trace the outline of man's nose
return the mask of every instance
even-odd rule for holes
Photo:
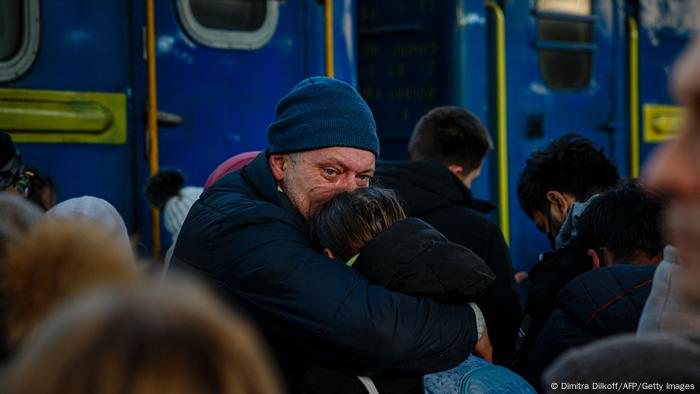
[[[700,183],[700,154],[696,158],[692,154],[692,144],[682,135],[677,139],[670,142],[656,150],[646,167],[643,175],[643,179],[648,187],[659,192],[666,193],[682,198],[696,195],[700,196]]]

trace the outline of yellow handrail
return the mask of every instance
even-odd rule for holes
[[[492,1],[485,1],[485,7],[493,11],[496,22],[496,45],[497,79],[497,89],[498,97],[497,101],[498,119],[498,144],[497,148],[498,160],[499,190],[499,220],[501,229],[507,245],[510,239],[509,222],[509,201],[508,178],[508,152],[507,129],[506,82],[505,45],[505,20],[503,12],[499,5]]]
[[[638,36],[638,25],[633,17],[628,17],[629,37],[629,100],[630,122],[630,173],[633,178],[639,177],[640,167],[640,144],[639,121],[639,101],[638,78],[639,63]]]
[[[148,92],[147,122],[148,132],[148,142],[149,172],[151,176],[159,171],[158,147],[157,112],[156,75],[155,50],[155,34],[154,11],[154,4],[153,0],[146,0],[147,58]],[[159,257],[161,248],[160,240],[160,212],[156,209],[151,209],[151,228],[153,253],[154,257]]]
[[[333,0],[325,0],[325,52],[326,72],[326,76],[332,78],[335,76],[334,69],[334,50],[333,27]]]

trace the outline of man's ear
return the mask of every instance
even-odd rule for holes
[[[447,167],[451,172],[459,178],[462,179],[464,174],[464,169],[463,167],[458,165],[452,164]]]
[[[288,155],[274,154],[269,156],[269,163],[272,174],[276,181],[279,182],[283,180],[285,171],[288,164]]]
[[[601,261],[600,257],[602,256],[599,256],[597,251],[593,249],[588,249],[587,251],[587,255],[591,257],[592,261],[593,269],[599,269],[601,265]]]
[[[558,214],[553,215],[558,221],[562,223],[568,214],[571,204],[568,198],[563,194],[558,191],[551,190],[547,192],[546,197],[551,206],[553,206]]]
[[[333,259],[335,259],[335,257],[332,251],[328,248],[324,248],[323,253],[324,256]]]

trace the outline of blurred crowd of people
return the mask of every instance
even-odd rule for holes
[[[0,132],[0,245],[0,390],[5,393],[362,393],[553,392],[564,382],[574,391],[624,381],[659,383],[672,390],[700,389],[700,341],[696,330],[700,327],[700,195],[700,95],[700,44],[697,40],[674,69],[672,92],[688,113],[678,137],[655,152],[642,179],[623,179],[603,150],[581,135],[566,134],[529,155],[516,189],[520,207],[552,244],[527,273],[515,273],[507,244],[498,226],[485,216],[495,207],[475,197],[470,189],[494,143],[478,118],[463,108],[444,106],[429,110],[416,125],[407,148],[409,161],[379,161],[380,146],[372,113],[354,87],[326,77],[307,77],[281,99],[267,133],[269,145],[264,151],[236,154],[216,168],[203,187],[187,185],[181,172],[167,169],[149,178],[144,197],[152,207],[160,209],[173,244],[163,258],[162,274],[145,268],[121,216],[109,202],[90,195],[57,202],[58,190],[51,178],[26,165],[8,133]],[[521,304],[517,282],[529,281],[528,297]]]

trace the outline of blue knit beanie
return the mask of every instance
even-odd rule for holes
[[[363,149],[379,155],[379,143],[376,131],[376,125],[369,107],[353,87],[342,81],[324,77],[310,77],[301,82],[277,104],[275,121],[267,128],[267,136],[270,147],[267,153],[287,153],[339,146]]]

